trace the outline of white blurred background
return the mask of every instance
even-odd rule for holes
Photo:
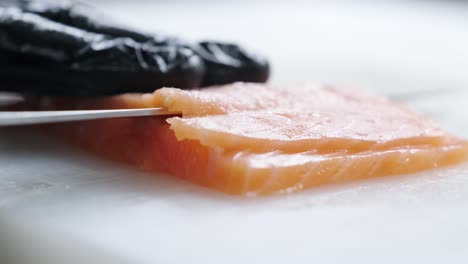
[[[468,57],[467,51],[468,37],[462,29],[466,29],[468,6],[461,1],[263,1],[138,1],[91,1],[93,5],[136,27],[150,31],[161,31],[192,39],[217,39],[241,43],[265,54],[271,59],[274,69],[273,82],[296,82],[313,80],[371,86],[391,86],[397,90],[402,85],[371,83],[366,79],[373,76],[377,79],[383,75],[388,75],[390,80],[419,77],[434,79],[450,74],[458,79],[466,73]]]

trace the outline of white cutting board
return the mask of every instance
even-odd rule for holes
[[[306,263],[446,263],[468,263],[468,165],[425,173],[321,188],[287,196],[251,199],[228,196],[163,176],[155,176],[148,181],[139,172],[68,149],[60,144],[22,130],[1,129],[0,134],[0,263]],[[448,130],[468,139],[468,9],[461,4],[426,3],[416,2],[412,4],[379,2],[347,3],[302,3],[242,2],[220,5],[216,1],[175,3],[106,1],[97,3],[124,21],[151,30],[161,29],[195,39],[205,37],[238,41],[266,53],[273,62],[273,83],[296,83],[312,80],[362,87],[407,103],[441,123]]]

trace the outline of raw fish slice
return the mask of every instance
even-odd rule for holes
[[[354,180],[409,173],[456,164],[468,160],[468,142],[448,137],[442,146],[408,146],[385,150],[360,152],[350,154],[345,151],[323,154],[312,151],[293,153],[288,153],[276,150],[259,153],[254,153],[247,150],[231,151],[201,145],[197,140],[178,140],[163,118],[158,117],[153,119],[141,118],[127,118],[56,125],[54,128],[59,134],[64,135],[76,145],[104,157],[130,164],[146,171],[166,173],[204,186],[231,194],[250,195],[264,195],[273,193],[297,191],[325,184],[348,182]]]
[[[56,131],[76,144],[101,156],[131,164],[143,170],[170,174],[210,188],[233,194],[263,195],[272,193],[296,191],[324,184],[347,182],[353,180],[409,173],[460,163],[468,159],[468,143],[444,132],[431,121],[406,107],[383,98],[349,90],[342,90],[327,86],[307,85],[299,87],[275,87],[266,85],[238,83],[199,91],[184,91],[173,88],[160,89],[152,94],[134,94],[84,101],[62,100],[54,99],[42,102],[40,106],[44,108],[109,108],[166,107],[173,111],[179,111],[183,114],[178,117],[125,118],[121,119],[92,121],[56,125],[52,126]]]
[[[357,152],[371,149],[375,150],[398,146],[422,144],[439,145],[443,142],[444,134],[441,129],[429,121],[414,115],[403,115],[399,112],[392,111],[390,106],[387,111],[377,113],[369,111],[362,112],[338,110],[333,110],[295,113],[290,111],[281,113],[260,111],[250,112],[239,112],[222,115],[186,118],[174,117],[167,120],[179,140],[186,139],[198,140],[203,145],[215,147],[221,147],[226,150],[243,150],[258,151],[279,150],[293,152],[316,150],[322,152],[333,152],[338,151]]]

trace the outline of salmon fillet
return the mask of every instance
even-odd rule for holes
[[[130,164],[147,171],[166,173],[201,185],[231,194],[258,195],[297,191],[325,184],[348,182],[354,180],[410,173],[459,163],[468,160],[468,142],[448,134],[430,120],[404,106],[386,99],[360,92],[319,85],[308,85],[293,87],[278,87],[262,84],[237,83],[231,85],[188,91],[172,88],[160,89],[151,94],[129,94],[93,100],[43,100],[41,107],[49,109],[87,109],[164,107],[182,115],[169,117],[127,118],[79,122],[50,126],[54,131],[76,144],[101,156]]]

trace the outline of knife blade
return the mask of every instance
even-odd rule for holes
[[[122,109],[100,110],[75,110],[53,111],[0,111],[0,126],[11,126],[28,125],[63,122],[89,120],[109,118],[133,117],[150,116],[175,115],[180,113],[169,112],[166,108],[143,108],[141,109]]]

